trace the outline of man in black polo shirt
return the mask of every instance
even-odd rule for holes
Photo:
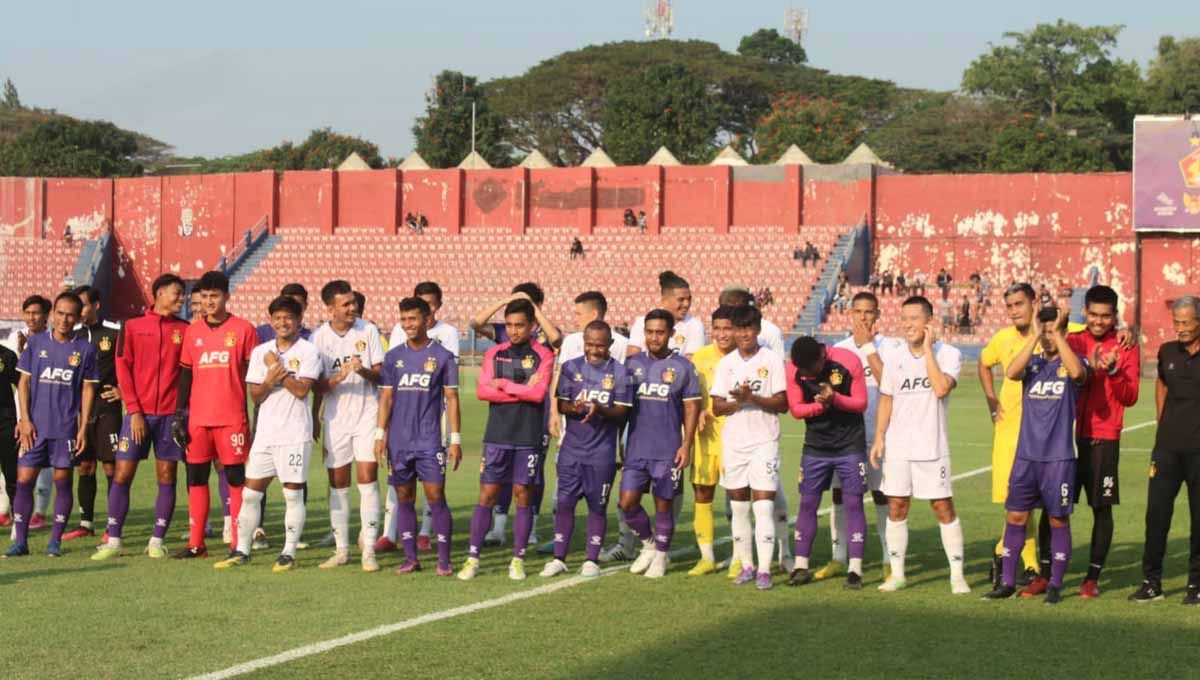
[[[1173,326],[1179,340],[1162,344],[1159,350],[1156,400],[1158,427],[1150,464],[1143,568],[1144,580],[1139,590],[1129,598],[1136,603],[1163,599],[1161,584],[1163,561],[1176,497],[1182,484],[1187,484],[1191,517],[1188,583],[1183,605],[1200,605],[1200,416],[1200,298],[1186,295],[1172,305]]]
[[[14,432],[17,419],[14,392],[19,376],[16,368],[18,357],[12,350],[0,344],[0,469],[3,473],[7,495],[10,499],[15,498],[17,477],[17,441],[10,433]],[[0,526],[8,526],[11,522],[8,512],[0,513]]]

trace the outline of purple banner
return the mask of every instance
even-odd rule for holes
[[[1134,199],[1133,214],[1135,229],[1185,231],[1200,231],[1200,117],[1195,120],[1142,118],[1135,120],[1134,133],[1133,194]]]

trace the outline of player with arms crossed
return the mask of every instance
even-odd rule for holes
[[[153,307],[143,315],[126,322],[117,346],[116,371],[118,383],[127,414],[122,421],[117,449],[114,479],[108,495],[107,542],[90,558],[100,562],[120,555],[123,530],[130,504],[130,489],[140,461],[146,459],[153,445],[156,461],[155,470],[158,490],[155,503],[153,531],[146,550],[149,557],[159,559],[168,556],[163,544],[175,509],[177,464],[183,457],[182,451],[171,436],[171,421],[176,408],[180,364],[187,324],[177,316],[183,305],[184,281],[174,274],[163,274],[152,283]]]
[[[306,515],[303,493],[313,441],[313,419],[308,397],[322,370],[321,356],[315,346],[300,337],[303,307],[294,297],[280,295],[268,307],[274,338],[255,347],[250,358],[246,379],[251,400],[256,404],[257,425],[247,464],[241,509],[237,519],[238,544],[229,557],[214,564],[218,570],[249,564],[254,532],[261,519],[261,501],[273,478],[279,477],[285,500],[285,544],[272,570],[276,572],[288,571],[294,567],[296,548],[305,523]]]
[[[205,537],[210,503],[208,483],[211,464],[218,461],[224,466],[229,492],[231,516],[237,517],[240,511],[250,435],[246,401],[245,377],[251,354],[258,343],[254,328],[249,322],[228,312],[229,280],[221,271],[208,271],[196,283],[202,302],[204,320],[187,327],[181,357],[176,410],[171,434],[186,453],[189,500],[189,545],[172,556],[178,559],[207,557]],[[232,532],[233,545],[237,546],[238,536],[236,523]]]
[[[333,280],[322,287],[321,298],[329,312],[329,321],[318,328],[311,340],[322,356],[323,372],[318,385],[318,396],[313,405],[314,413],[322,413],[326,465],[330,487],[329,501],[330,523],[335,537],[335,552],[319,567],[327,569],[347,564],[349,560],[349,529],[351,464],[355,469],[360,498],[361,546],[361,565],[364,572],[375,572],[380,569],[374,552],[380,512],[379,486],[377,482],[378,466],[374,453],[375,432],[378,416],[378,386],[384,355],[381,337],[376,326],[358,317],[359,307],[349,281]]]
[[[726,417],[714,415],[711,389],[716,368],[721,359],[736,349],[731,318],[734,307],[721,306],[712,312],[711,323],[712,343],[704,346],[693,355],[692,360],[699,382],[701,397],[701,407],[695,440],[692,479],[694,494],[694,528],[700,558],[688,573],[689,577],[715,573],[713,500],[722,469],[722,432]],[[735,578],[740,574],[741,565],[736,556],[730,561],[728,578]]]
[[[791,358],[786,366],[788,403],[792,417],[805,420],[806,424],[799,482],[801,498],[795,529],[795,564],[788,581],[788,586],[800,586],[814,580],[809,568],[812,544],[817,530],[817,515],[823,493],[836,475],[840,482],[844,508],[847,515],[849,567],[845,587],[854,590],[862,589],[862,563],[865,550],[866,522],[863,506],[863,496],[866,491],[866,438],[862,414],[867,408],[867,391],[861,361],[857,354],[841,348],[829,348],[808,336],[796,339],[791,348]]]
[[[30,513],[33,507],[33,488],[41,468],[52,468],[55,491],[54,518],[46,556],[61,557],[61,541],[66,521],[72,506],[72,473],[87,445],[87,416],[91,413],[99,379],[94,346],[75,335],[74,327],[79,319],[83,304],[79,297],[69,292],[58,295],[53,303],[51,330],[28,337],[18,361],[18,405],[20,418],[15,433],[22,451],[19,453],[16,496],[13,501],[14,540],[3,557],[17,557],[29,554],[27,542]]]
[[[1052,559],[1051,573],[1046,589],[1045,604],[1061,603],[1063,581],[1071,556],[1071,537],[1069,519],[1073,506],[1076,466],[1074,443],[1074,422],[1080,390],[1088,378],[1088,366],[1076,356],[1066,340],[1067,311],[1044,308],[1039,313],[1040,333],[1031,336],[1021,351],[1006,368],[1006,377],[1023,383],[1022,417],[1015,463],[1010,476],[1006,504],[1008,515],[1004,543],[1001,584],[985,595],[983,599],[1005,599],[1014,595],[1018,555],[1024,543],[1028,516],[1033,508],[1042,507],[1049,516]],[[1041,356],[1034,356],[1035,347],[1040,346]]]
[[[533,490],[543,484],[542,470],[547,412],[545,403],[552,376],[554,355],[548,347],[532,341],[536,311],[533,304],[525,300],[514,300],[506,305],[504,312],[507,341],[494,346],[484,353],[477,385],[477,397],[490,405],[485,429],[479,496],[471,522],[468,556],[457,577],[462,580],[472,580],[478,573],[482,544],[492,518],[493,509],[504,485],[511,484],[517,504],[512,560],[509,567],[509,577],[515,580],[525,579],[524,558],[533,524]]]
[[[432,522],[437,541],[438,558],[436,572],[438,576],[451,576],[452,517],[445,498],[447,454],[453,470],[457,470],[461,460],[461,427],[457,361],[451,351],[428,335],[431,306],[421,297],[408,297],[399,302],[400,323],[406,339],[390,349],[384,359],[381,378],[379,411],[375,433],[375,455],[388,462],[390,470],[389,484],[397,496],[396,513],[398,530],[406,561],[395,570],[398,575],[421,570],[416,543],[417,525],[415,510],[416,480],[420,480],[433,517]],[[442,424],[444,413],[449,421],[449,448],[443,445]]]
[[[757,339],[761,326],[761,314],[754,307],[740,307],[733,310],[731,321],[737,350],[722,357],[716,368],[711,389],[714,415],[727,417],[722,433],[722,483],[731,501],[734,557],[742,566],[733,583],[739,585],[755,581],[759,590],[771,590],[771,562],[775,549],[774,498],[778,487],[780,426],[779,415],[788,409],[783,359],[767,349],[759,347]],[[751,542],[756,545],[758,561],[756,574]]]
[[[675,530],[674,499],[683,494],[683,475],[689,464],[700,411],[700,384],[693,365],[688,359],[670,350],[668,344],[674,330],[674,316],[666,310],[656,309],[646,315],[644,325],[645,351],[629,357],[625,363],[633,385],[634,403],[628,426],[628,443],[623,467],[619,501],[624,520],[642,542],[642,550],[629,570],[635,574],[645,573],[647,578],[659,578],[665,575],[670,547]],[[643,494],[653,491],[655,520],[652,532],[649,518],[641,503]]]
[[[886,341],[882,352],[883,372],[879,387],[880,394],[874,443],[871,452],[871,465],[882,468],[881,491],[888,497],[889,515],[886,526],[891,573],[878,590],[892,593],[905,587],[905,559],[909,535],[907,522],[912,498],[928,500],[939,523],[941,541],[950,566],[951,591],[955,594],[970,593],[970,588],[963,574],[964,556],[962,526],[956,514],[952,496],[950,452],[947,423],[950,394],[956,387],[961,368],[961,351],[938,340],[932,323],[933,309],[931,303],[921,295],[904,300],[901,310],[902,339]]]
[[[552,577],[569,571],[565,562],[575,524],[575,507],[580,499],[586,499],[588,510],[587,533],[587,557],[579,573],[585,577],[598,577],[601,572],[597,562],[607,528],[607,503],[616,472],[616,453],[619,434],[632,405],[632,391],[625,367],[610,356],[611,330],[607,323],[597,320],[584,328],[584,356],[572,360],[563,365],[556,395],[560,412],[568,418],[556,465],[558,480],[558,502],[555,515],[554,557],[542,570],[541,577]]]

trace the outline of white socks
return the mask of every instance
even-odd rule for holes
[[[753,539],[753,532],[751,516],[751,502],[731,500],[730,504],[732,513],[731,524],[731,532],[733,540],[733,558],[741,562],[743,569],[753,566],[753,550],[751,546]]]
[[[942,544],[949,563],[952,579],[962,579],[964,564],[964,542],[962,528],[957,516],[954,521],[947,524],[939,524]]]
[[[360,496],[360,516],[362,540],[362,551],[364,555],[373,555],[375,542],[377,537],[380,517],[380,496],[377,482],[371,482],[366,484],[358,484]]]
[[[900,581],[905,581],[905,557],[908,540],[908,529],[906,520],[897,522],[889,518],[886,523],[886,532],[889,549],[889,559],[892,571],[891,578]]]
[[[343,553],[348,552],[349,548],[348,534],[349,530],[349,499],[350,493],[348,488],[330,488],[329,507],[331,529],[334,533],[336,550]]]
[[[418,534],[420,536],[430,537],[432,530],[432,511],[427,499],[423,506],[422,517]],[[389,495],[394,495],[394,488],[389,486]]]
[[[243,486],[242,495],[242,505],[237,519],[238,539],[236,550],[244,555],[250,555],[253,536],[255,528],[258,527],[261,516],[260,503],[264,494],[247,486]]]
[[[5,485],[5,478],[2,472],[0,474],[0,514],[9,514],[11,508],[10,504],[10,500],[7,495]]]
[[[394,545],[397,540],[397,532],[394,513],[397,500],[395,489],[389,483],[385,503],[384,526],[384,534]],[[426,504],[426,513],[428,513],[428,507]]]
[[[53,488],[53,472],[52,468],[44,468],[38,475],[36,481],[34,499],[34,513],[37,514],[45,515],[49,505]]]
[[[847,514],[843,506],[839,504],[833,504],[831,512],[830,531],[832,551],[832,560],[846,564],[848,552],[848,541]]]
[[[303,500],[303,490],[284,487],[283,492],[286,504],[285,515],[285,544],[282,551],[283,554],[295,557],[296,547],[303,530],[306,519],[306,509]]]
[[[888,554],[888,540],[886,536],[886,526],[888,519],[888,508],[885,503],[884,505],[875,505],[876,519],[876,533],[880,542],[883,558],[887,560]]]
[[[783,488],[782,478],[778,484],[775,498],[773,502],[774,532],[776,546],[780,562],[792,556],[792,535],[789,529],[789,514],[787,500]]]
[[[758,500],[752,502],[752,506],[754,518],[754,532],[758,561],[757,565],[759,573],[770,573],[771,562],[775,551],[775,529],[774,512],[775,504],[774,500]]]

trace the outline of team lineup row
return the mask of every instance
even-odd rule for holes
[[[724,486],[731,513],[733,583],[770,589],[776,549],[791,586],[846,572],[846,588],[860,589],[867,526],[863,496],[874,496],[878,534],[889,568],[880,591],[902,589],[910,499],[930,500],[950,567],[952,593],[970,592],[963,574],[963,538],[952,500],[947,417],[949,395],[958,384],[962,354],[936,337],[929,300],[913,296],[901,307],[902,338],[883,338],[874,332],[879,303],[867,292],[853,299],[853,334],[832,348],[806,336],[795,340],[785,360],[781,334],[751,306],[745,289],[727,289],[711,319],[711,344],[704,344],[704,324],[688,313],[692,296],[686,281],[667,271],[661,276],[662,306],[635,321],[628,340],[610,331],[603,295],[593,292],[576,297],[576,333],[564,337],[540,309],[541,289],[526,283],[475,319],[474,329],[497,342],[483,355],[476,396],[488,404],[478,496],[460,580],[474,578],[488,534],[504,533],[497,507],[516,500],[510,577],[523,580],[550,438],[558,438],[553,539],[542,577],[564,573],[579,500],[588,504],[585,576],[600,575],[599,562],[638,551],[631,572],[664,576],[687,468],[691,467],[699,560],[690,575],[714,572],[712,504],[715,486]],[[227,312],[228,280],[211,271],[194,287],[198,324],[182,322],[183,282],[169,274],[154,281],[154,308],[127,323],[113,342],[74,330],[87,299],[64,293],[53,302],[53,329],[31,336],[16,361],[20,451],[14,502],[14,541],[5,556],[27,555],[28,521],[38,468],[53,467],[57,499],[48,554],[57,554],[71,507],[71,474],[82,453],[97,446],[97,422],[117,420],[106,539],[92,559],[117,557],[135,468],[154,448],[160,488],[149,555],[160,558],[174,507],[176,461],[186,461],[190,524],[188,545],[175,557],[205,557],[210,468],[218,462],[228,483],[233,551],[216,568],[248,564],[264,492],[275,477],[283,484],[285,543],[273,569],[291,570],[305,519],[304,496],[312,443],[323,432],[334,552],[322,568],[349,562],[349,489],[352,470],[360,488],[362,569],[378,571],[377,550],[403,545],[402,574],[419,570],[416,483],[421,482],[440,575],[450,575],[451,515],[444,496],[445,472],[461,461],[456,331],[435,319],[442,291],[428,282],[403,301],[388,352],[377,327],[360,319],[362,303],[346,281],[332,281],[320,291],[331,320],[311,333],[301,325],[307,293],[291,285],[269,306],[270,324],[257,329]],[[995,424],[993,500],[1006,504],[1006,526],[994,563],[992,600],[1015,594],[1018,554],[1028,567],[1024,595],[1044,594],[1057,603],[1071,551],[1069,516],[1082,490],[1096,514],[1089,573],[1079,594],[1096,598],[1118,491],[1116,468],[1123,409],[1137,401],[1139,352],[1116,326],[1117,296],[1109,287],[1097,286],[1087,293],[1087,325],[1069,333],[1065,310],[1035,310],[1033,289],[1016,284],[1004,296],[1013,325],[999,332],[984,350],[979,373]],[[1165,369],[1160,351],[1159,394],[1160,429],[1155,457],[1178,457],[1162,492],[1173,500],[1188,471],[1186,408],[1190,361]],[[800,506],[790,547],[779,463],[780,416],[786,412],[807,422],[799,480]],[[1152,473],[1145,582],[1135,599],[1158,599],[1165,535]],[[822,494],[832,486],[834,561],[817,571],[809,566]],[[1163,348],[1191,358],[1198,348],[1194,298],[1176,309],[1178,341]],[[602,552],[609,496],[620,468],[621,543]],[[380,538],[379,464],[388,468],[390,517]],[[1035,508],[1043,508],[1041,557],[1026,529]],[[997,396],[991,373],[1001,365],[1005,383]],[[653,523],[641,503],[647,492],[655,498]],[[253,437],[245,396],[255,403]]]

